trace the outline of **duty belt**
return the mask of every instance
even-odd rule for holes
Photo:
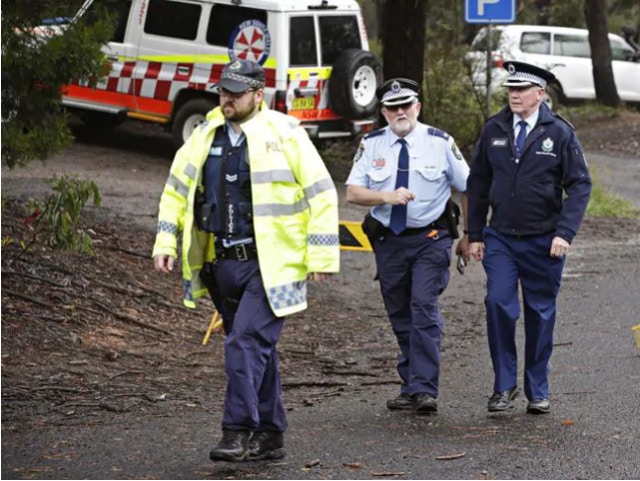
[[[417,234],[432,230],[438,230],[447,229],[447,226],[439,219],[423,227],[413,228],[406,228],[397,236],[405,236]],[[395,235],[390,229],[385,227],[385,235]]]
[[[253,243],[249,244],[241,244],[235,245],[228,247],[224,247],[216,248],[216,256],[222,259],[227,259],[241,261],[246,261],[257,258],[257,252],[256,245]]]

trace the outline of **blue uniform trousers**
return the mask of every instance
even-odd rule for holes
[[[242,261],[221,259],[216,262],[214,272],[222,300],[221,312],[224,322],[226,334],[225,343],[225,364],[227,383],[224,415],[222,421],[222,428],[232,430],[267,430],[284,432],[287,427],[285,412],[282,404],[281,387],[276,346],[282,330],[284,318],[275,316],[271,309],[266,296],[257,259]]]
[[[440,345],[443,320],[438,304],[438,297],[448,285],[452,240],[446,230],[440,230],[437,238],[426,237],[429,231],[403,236],[388,235],[384,240],[375,242],[374,249],[383,300],[400,349],[397,370],[402,381],[401,392],[410,395],[426,393],[437,399],[440,361]]]
[[[500,392],[517,386],[517,355],[515,338],[516,322],[520,314],[520,303],[518,297],[518,279],[522,290],[524,312],[525,344],[524,390],[528,400],[548,399],[548,366],[553,344],[553,332],[556,316],[556,299],[561,282],[564,259],[550,257],[552,234],[521,237],[504,235],[489,226],[484,229],[485,250],[483,264],[487,277],[487,293],[485,301],[488,340],[494,371],[494,392]]]

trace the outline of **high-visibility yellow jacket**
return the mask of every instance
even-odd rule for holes
[[[304,130],[294,118],[268,109],[263,101],[259,113],[240,125],[246,136],[250,163],[254,230],[260,268],[266,293],[273,311],[279,317],[306,309],[306,281],[308,273],[316,272],[335,273],[339,271],[338,202],[335,186],[322,160]],[[196,191],[202,184],[203,166],[209,152],[216,129],[226,122],[220,107],[209,112],[207,119],[192,135],[176,154],[160,200],[158,229],[152,256],[163,254],[177,258],[178,235],[182,234],[182,263],[184,303],[187,307],[195,307],[195,300],[208,293],[199,276],[203,263],[214,260],[213,236],[198,229],[194,222],[194,202]]]

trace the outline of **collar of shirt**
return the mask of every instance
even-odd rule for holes
[[[410,147],[413,145],[416,140],[417,133],[416,132],[418,129],[418,123],[405,137],[401,137],[396,134],[389,128],[388,133],[389,147],[397,145],[399,150],[401,145],[397,141],[402,138],[407,142],[407,146]]]
[[[513,119],[513,128],[514,132],[517,132],[518,121],[524,120],[527,124],[529,133],[535,126],[537,122],[539,115],[539,110],[537,110],[527,118],[523,120],[519,115],[514,114]]]
[[[237,134],[229,122],[227,120],[226,124],[226,128],[227,134],[229,137],[231,144],[235,147],[242,144],[242,143],[245,139],[245,135],[244,132]]]

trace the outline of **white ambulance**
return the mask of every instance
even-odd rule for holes
[[[63,99],[65,107],[79,114],[85,123],[102,127],[115,125],[127,118],[163,124],[171,133],[175,146],[182,145],[207,112],[218,104],[218,97],[212,91],[224,64],[237,58],[257,61],[264,67],[266,75],[265,100],[270,107],[297,117],[313,139],[348,137],[367,132],[373,128],[377,109],[375,91],[380,81],[381,71],[379,62],[369,50],[365,27],[358,3],[354,0],[97,0],[87,0],[72,21],[77,21],[100,5],[106,6],[117,21],[114,37],[103,49],[110,66],[110,73],[92,88],[87,81],[74,81],[65,88]]]

